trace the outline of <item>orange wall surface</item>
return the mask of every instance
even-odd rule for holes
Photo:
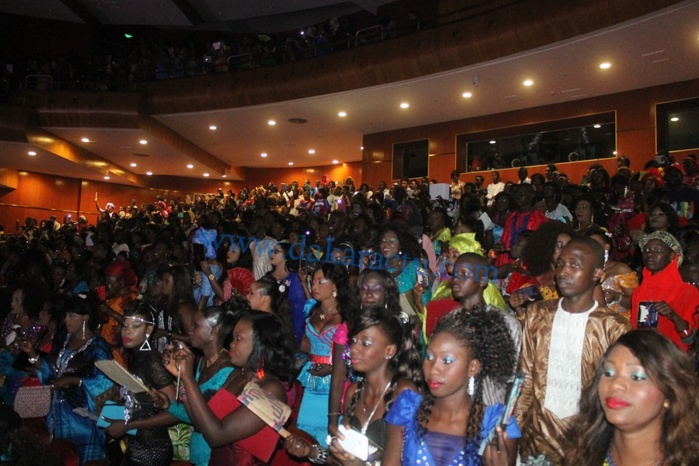
[[[364,140],[363,166],[365,175],[363,181],[375,187],[379,181],[392,181],[392,158],[393,144],[422,139],[429,139],[429,178],[442,182],[449,182],[451,171],[456,168],[456,135],[484,131],[615,111],[616,115],[617,154],[630,156],[633,171],[642,170],[644,163],[652,158],[661,147],[656,147],[656,104],[699,97],[699,79],[561,104],[545,106],[518,111],[365,135]],[[601,163],[612,174],[616,172],[616,162],[613,158],[556,164],[560,171],[567,174],[571,181],[579,183],[591,163]],[[498,169],[504,181],[517,181],[517,169]],[[460,180],[471,181],[480,173],[490,182],[490,173],[475,172],[462,173]],[[544,172],[545,165],[527,167],[530,174]]]

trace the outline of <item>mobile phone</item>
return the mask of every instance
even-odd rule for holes
[[[429,279],[426,270],[421,267],[417,267],[416,270],[416,279],[418,283],[422,285],[426,291],[429,287]]]
[[[480,446],[478,454],[482,456],[487,446],[496,436],[496,428],[499,426],[504,431],[514,411],[517,402],[521,393],[522,385],[526,378],[526,372],[518,372],[513,383],[504,409],[496,424],[482,442]]]
[[[351,454],[361,461],[366,461],[369,456],[369,442],[368,437],[351,428],[347,428],[341,424],[338,427],[339,432],[345,437],[342,440],[338,439],[341,447],[347,452]]]
[[[537,285],[529,285],[520,289],[516,290],[516,294],[517,293],[523,294],[529,298],[530,298],[530,302],[524,304],[527,305],[531,303],[531,302],[542,301],[543,297]]]

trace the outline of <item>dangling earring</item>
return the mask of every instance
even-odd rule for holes
[[[83,321],[82,326],[82,339],[85,339],[86,325],[86,321]]]
[[[604,263],[606,264],[609,258],[609,251],[605,249],[604,254]]]
[[[332,295],[335,299],[337,296],[337,290],[333,290]]]
[[[468,381],[467,392],[469,396],[473,397],[475,394],[475,377],[471,376]]]
[[[259,379],[263,379],[265,375],[264,366],[264,359],[262,359],[260,367],[257,369],[256,374],[257,378]]]
[[[151,347],[149,342],[149,338],[150,334],[146,333],[146,338],[144,342],[140,348],[138,349],[141,351],[151,351]]]

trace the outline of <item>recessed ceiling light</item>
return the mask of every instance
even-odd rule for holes
[[[217,126],[215,125],[210,125],[209,128],[210,130],[215,131],[217,128]]]
[[[338,114],[339,117],[346,117],[347,115],[348,114],[344,111],[340,111]]]
[[[192,164],[188,164],[187,167],[189,169],[193,169],[194,167],[194,165]]]
[[[211,175],[208,173],[203,173],[204,178],[205,177],[209,177]]]
[[[131,163],[130,164],[131,167],[136,167],[137,165],[137,163],[133,162]]]
[[[262,154],[261,152],[261,157],[265,158],[266,156],[267,158],[268,154],[264,152]]]
[[[617,151],[613,151],[613,155],[617,155]]]
[[[470,92],[465,92],[461,95],[465,98],[470,98],[472,97],[472,93]]]
[[[405,109],[409,108],[409,103],[405,102],[404,102],[400,104],[400,108]]]
[[[289,164],[290,166],[294,164],[294,163],[295,162],[292,161],[288,162],[288,166]]]
[[[309,149],[308,152],[310,154],[315,154],[315,150],[313,149]]]
[[[532,86],[534,84],[533,80],[529,79],[523,81],[523,85],[526,86]]]
[[[337,164],[340,162],[337,160],[333,160],[332,162],[333,164]]]
[[[105,181],[106,180],[110,180],[110,176],[104,176]]]
[[[27,154],[30,156],[36,156],[36,152],[34,151],[29,151]]]
[[[360,150],[364,150],[364,146],[362,146],[361,145]]]
[[[675,122],[679,121],[679,118],[677,117],[673,117],[669,119],[671,120],[669,121]]]
[[[268,123],[268,125],[272,126],[276,125],[276,121],[274,120],[269,120]]]
[[[611,67],[611,63],[607,62],[604,62],[599,65],[599,67],[602,69],[609,69]]]
[[[142,145],[146,145],[148,142],[147,140],[143,139],[142,139],[138,142]]]
[[[601,128],[601,125],[600,124],[596,124],[592,126],[597,129]]]
[[[80,139],[82,140],[81,141],[85,143],[89,143],[90,142],[89,138],[85,137],[84,137]]]
[[[496,141],[494,140],[490,140],[489,143],[492,144],[496,144]]]
[[[224,174],[223,173],[222,178],[226,178],[227,176],[228,175]]]
[[[151,176],[154,174],[152,173],[154,172],[148,171],[146,173],[147,176]]]

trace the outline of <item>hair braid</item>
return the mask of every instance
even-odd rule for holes
[[[344,414],[346,419],[350,419],[351,417],[355,415],[355,409],[365,385],[367,379],[361,378],[363,379],[359,380],[357,388],[353,394],[349,406],[345,410]]]

